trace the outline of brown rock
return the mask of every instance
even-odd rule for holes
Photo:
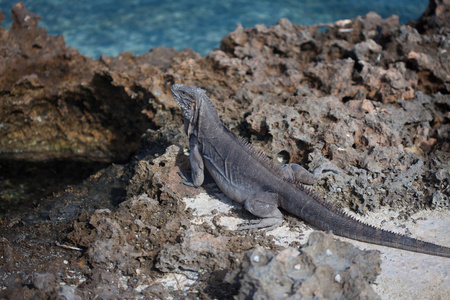
[[[19,4],[14,7],[14,24],[10,30],[0,29],[0,153],[9,160],[19,157],[37,160],[59,157],[90,158],[94,160],[127,159],[132,152],[141,147],[131,161],[123,165],[115,164],[95,174],[81,184],[69,187],[21,214],[3,213],[0,220],[4,256],[0,269],[5,288],[0,289],[0,298],[25,298],[90,297],[111,298],[119,294],[126,298],[231,298],[238,294],[239,286],[223,282],[224,275],[242,260],[241,253],[259,244],[271,250],[279,249],[270,238],[260,234],[246,235],[203,224],[190,224],[192,213],[181,204],[180,198],[204,192],[211,194],[220,193],[215,185],[207,183],[200,189],[193,189],[180,183],[178,171],[189,172],[186,150],[188,142],[183,132],[181,112],[169,93],[172,83],[192,84],[204,88],[211,97],[224,124],[279,162],[295,162],[312,169],[323,162],[330,162],[342,168],[342,172],[313,187],[330,201],[360,213],[387,205],[407,215],[422,208],[449,207],[447,170],[450,156],[449,129],[449,85],[448,1],[432,1],[428,10],[414,26],[398,24],[398,17],[382,18],[375,13],[331,24],[305,27],[283,20],[271,28],[261,25],[245,29],[240,26],[223,40],[221,47],[204,58],[189,50],[178,52],[172,49],[157,48],[143,55],[122,54],[117,57],[102,57],[97,61],[84,57],[73,48],[65,47],[63,38],[49,36],[38,24],[39,18]],[[197,278],[190,288],[175,281],[182,275],[172,273],[175,290],[161,284],[172,269]],[[327,284],[354,279],[343,274],[359,270],[353,263],[339,277],[327,277]],[[319,295],[325,291],[322,284],[315,282],[305,287]],[[85,253],[55,245],[56,240],[83,248]],[[5,185],[0,194],[3,199],[17,191]],[[367,284],[367,278],[346,289],[354,291]],[[317,277],[330,273],[318,266]],[[285,262],[290,256],[284,251],[278,260]],[[242,212],[237,212],[241,218],[251,217]],[[65,163],[64,169],[77,169]],[[374,272],[364,274],[374,279]]]

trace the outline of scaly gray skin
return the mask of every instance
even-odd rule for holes
[[[182,182],[198,188],[204,182],[204,168],[206,167],[218,186],[224,194],[233,200],[243,204],[246,209],[254,215],[262,218],[258,223],[240,227],[240,229],[258,229],[263,228],[270,230],[282,224],[282,214],[278,207],[297,216],[314,226],[326,231],[331,231],[338,235],[365,242],[433,255],[446,257],[450,257],[450,248],[433,244],[381,229],[358,221],[327,202],[302,185],[298,181],[309,184],[328,173],[321,168],[312,174],[296,164],[287,165],[280,169],[276,169],[261,152],[256,150],[241,138],[235,135],[222,124],[213,105],[202,89],[191,86],[175,84],[171,89],[174,98],[181,107],[184,117],[185,131],[189,138],[190,148],[190,158],[192,182],[186,181]]]

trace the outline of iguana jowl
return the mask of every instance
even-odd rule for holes
[[[318,196],[297,181],[310,184],[319,176],[318,172],[311,174],[297,164],[286,165],[280,169],[276,169],[261,152],[257,151],[249,144],[226,128],[220,120],[213,105],[203,89],[192,86],[174,84],[171,88],[173,97],[181,107],[184,117],[184,127],[189,139],[191,172],[192,182],[183,181],[186,184],[198,187],[204,182],[204,168],[206,167],[218,186],[224,194],[233,200],[243,204],[245,208],[255,216],[262,218],[257,224],[243,226],[239,229],[267,228],[272,229],[282,224],[282,214],[279,207],[309,223],[314,226],[341,236],[365,242],[417,252],[446,257],[450,257],[450,248],[437,245],[381,229],[359,221],[341,211]]]

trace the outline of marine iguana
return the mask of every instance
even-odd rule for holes
[[[322,167],[311,174],[298,164],[290,164],[278,169],[259,151],[254,148],[243,139],[233,133],[222,124],[211,101],[203,90],[197,87],[174,84],[171,88],[172,95],[181,108],[184,118],[184,128],[189,140],[190,150],[191,182],[184,177],[183,183],[195,187],[202,186],[205,166],[222,192],[233,200],[242,203],[249,212],[262,219],[252,225],[240,226],[240,230],[264,228],[270,230],[282,224],[282,214],[279,207],[318,228],[342,236],[365,242],[433,255],[446,257],[450,257],[450,248],[430,243],[372,226],[355,219],[317,195],[300,182],[310,184],[327,173]]]

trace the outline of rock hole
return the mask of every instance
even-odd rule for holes
[[[288,151],[282,150],[277,155],[277,161],[281,163],[281,164],[285,164],[289,163],[290,159],[290,155]]]
[[[346,97],[343,97],[342,101],[344,102],[342,103],[347,103],[349,101],[353,99],[353,98],[349,96],[344,96]]]

